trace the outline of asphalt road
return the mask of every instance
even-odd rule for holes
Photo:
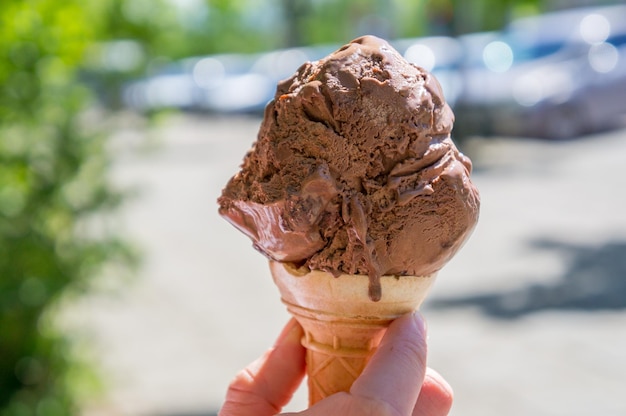
[[[475,162],[474,180],[483,196],[480,224],[465,247],[441,272],[423,311],[429,323],[429,365],[443,374],[456,391],[452,416],[563,416],[592,415],[615,416],[626,414],[626,214],[626,129],[565,142],[512,139],[474,139],[463,147]],[[253,118],[212,118],[196,116],[176,116],[149,128],[133,120],[124,122],[112,142],[115,159],[113,180],[121,186],[138,190],[136,196],[127,203],[118,224],[144,251],[144,264],[134,281],[106,285],[104,290],[72,308],[70,323],[93,337],[89,354],[99,362],[106,381],[106,394],[86,406],[85,415],[195,416],[216,414],[228,383],[237,371],[268,348],[288,318],[270,277],[265,259],[252,248],[249,241],[217,215],[216,198],[255,137],[260,120]],[[298,392],[289,410],[301,410],[306,404],[305,392]]]

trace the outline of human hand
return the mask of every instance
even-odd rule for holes
[[[361,375],[354,383],[349,393],[338,393],[328,397],[303,412],[282,415],[321,416],[334,415],[357,416],[443,416],[448,414],[452,404],[452,389],[441,376],[426,366],[427,347],[426,342],[426,328],[423,320],[419,314],[409,314],[395,320],[388,329],[375,353]],[[218,415],[222,416],[266,416],[278,414],[289,401],[305,375],[305,350],[300,343],[304,331],[293,318],[285,327],[273,347],[260,358],[238,374],[230,385],[226,397],[226,402]]]

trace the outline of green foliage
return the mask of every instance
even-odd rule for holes
[[[542,0],[478,0],[470,2],[459,0],[428,0],[424,1],[404,0],[242,0],[233,1],[204,0],[205,14],[199,13],[201,23],[192,28],[182,27],[188,36],[189,47],[195,50],[193,54],[223,52],[246,52],[290,46],[326,43],[343,43],[357,36],[369,33],[389,38],[396,38],[435,35],[456,35],[469,32],[495,30],[504,26],[509,20],[522,12],[541,10]]]
[[[121,200],[106,181],[108,162],[104,146],[104,135],[88,130],[80,124],[80,116],[89,103],[90,95],[85,87],[76,82],[76,74],[86,49],[97,36],[97,27],[90,24],[88,11],[80,0],[34,0],[30,1],[4,0],[0,6],[0,416],[39,415],[71,415],[77,412],[76,380],[82,370],[74,355],[70,339],[60,331],[52,317],[60,299],[87,289],[92,279],[110,262],[128,263],[132,256],[123,242],[105,232],[89,232],[95,220],[115,207]]]

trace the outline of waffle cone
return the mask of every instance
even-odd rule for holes
[[[369,277],[362,275],[343,275],[336,277],[326,272],[297,269],[288,263],[270,262],[272,276],[279,289],[283,303],[304,329],[305,333],[302,343],[307,350],[307,371],[310,406],[333,393],[348,391],[377,347],[388,325],[399,316],[416,310],[425,298],[436,274],[422,277],[410,276],[381,276],[382,299],[374,303],[368,296]]]

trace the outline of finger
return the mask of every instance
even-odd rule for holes
[[[421,315],[416,313],[403,316],[392,323],[384,336],[378,349],[371,359],[361,376],[356,380],[351,389],[352,395],[368,398],[393,408],[397,414],[407,415],[412,413],[420,391],[420,387],[425,377],[427,348],[426,343],[426,327]]]
[[[304,376],[305,370],[305,350],[301,343],[303,331],[299,324],[292,318],[284,329],[273,347],[260,358],[239,373],[231,383],[227,392],[225,403],[220,412],[220,416],[271,415],[278,413],[283,406],[288,403]]]
[[[428,368],[426,372],[426,376],[417,400],[412,416],[444,416],[449,414],[453,401],[453,393],[452,389],[442,376],[432,369]]]

